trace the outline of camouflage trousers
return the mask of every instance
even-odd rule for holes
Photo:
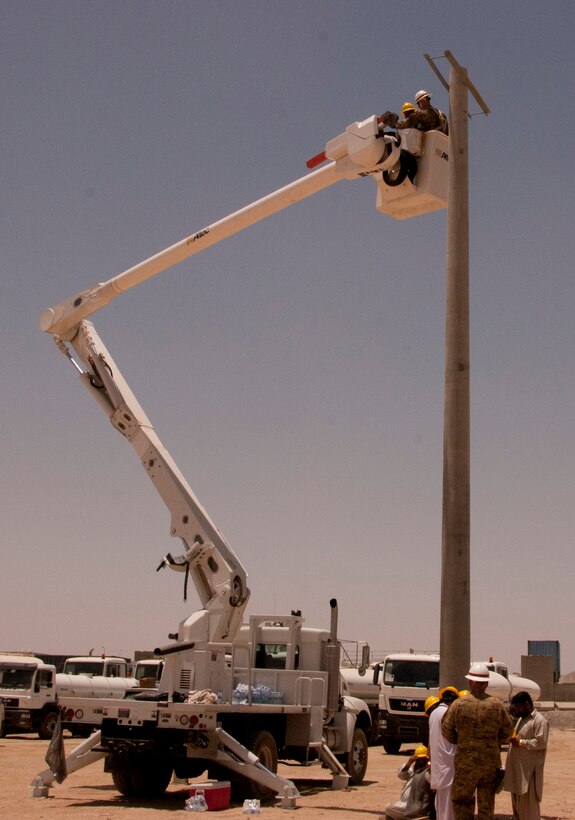
[[[455,770],[451,796],[456,820],[474,820],[475,793],[477,793],[478,820],[493,820],[495,799],[496,779],[498,764],[491,755],[487,758],[473,753],[468,755],[459,753],[455,760]]]

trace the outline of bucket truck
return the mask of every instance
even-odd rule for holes
[[[176,557],[169,551],[159,563],[192,579],[202,607],[181,622],[169,643],[155,650],[164,663],[158,688],[128,693],[125,700],[68,698],[64,702],[66,727],[99,724],[101,729],[71,753],[67,761],[68,773],[103,757],[118,790],[131,797],[163,793],[173,773],[184,778],[207,773],[217,777],[221,773],[256,797],[276,794],[285,808],[293,806],[298,793],[292,782],[276,775],[278,757],[306,764],[318,760],[332,771],[334,788],[362,782],[366,769],[370,716],[365,703],[344,693],[339,669],[340,647],[337,635],[337,604],[331,600],[330,630],[305,627],[301,614],[244,616],[250,593],[243,565],[197,498],[155,431],[89,318],[121,293],[231,235],[343,179],[373,177],[378,187],[377,208],[400,219],[446,206],[447,137],[435,131],[422,135],[416,174],[410,180],[403,174],[404,156],[398,135],[385,133],[376,116],[347,127],[311,164],[330,163],[223,219],[196,232],[171,247],[103,283],[96,284],[45,310],[40,319],[41,329],[52,334],[60,351],[75,365],[80,378],[118,432],[134,447],[144,470],[167,507],[171,516],[170,534],[182,541],[184,552]],[[55,776],[48,770],[38,775],[45,787],[51,785]]]

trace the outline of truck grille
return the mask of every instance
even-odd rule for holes
[[[425,700],[415,698],[411,699],[401,698],[390,698],[389,703],[391,711],[398,712],[411,712],[415,713],[418,712],[423,713]]]

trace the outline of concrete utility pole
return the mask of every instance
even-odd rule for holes
[[[470,609],[470,366],[469,343],[469,193],[468,170],[468,89],[487,115],[489,110],[470,82],[465,69],[457,63],[451,52],[446,51],[445,56],[451,64],[448,85],[429,58],[424,56],[449,92],[449,115],[450,129],[446,282],[444,432],[442,556],[440,637],[440,685],[453,684],[463,688],[470,661],[471,630]]]

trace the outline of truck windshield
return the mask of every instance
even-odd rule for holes
[[[103,675],[104,665],[103,661],[93,660],[95,661],[66,661],[64,668],[64,673],[69,674]]]
[[[23,664],[0,664],[0,688],[7,689],[13,689],[24,690],[31,689],[36,666]]]
[[[434,688],[439,686],[439,661],[433,661],[401,660],[390,660],[386,660],[384,674],[384,684],[391,686],[402,686],[426,688]]]
[[[155,663],[148,664],[144,663],[138,663],[135,671],[134,675],[138,680],[145,677],[150,677],[155,679],[160,677],[160,674],[162,670],[162,665]]]

